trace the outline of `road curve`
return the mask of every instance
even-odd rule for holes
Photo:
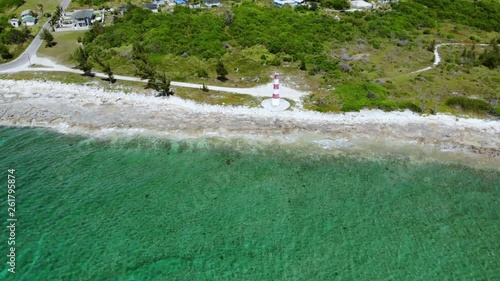
[[[8,63],[2,64],[0,66],[0,73],[21,71],[30,66],[31,62],[31,58],[35,56],[42,43],[40,36],[44,29],[48,29],[51,27],[48,20],[43,26],[39,33],[35,37],[32,42],[24,52],[18,57],[14,60]],[[67,8],[71,1],[72,0],[63,0],[60,5],[64,10]]]

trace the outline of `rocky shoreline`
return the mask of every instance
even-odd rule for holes
[[[425,157],[440,158],[458,154],[492,166],[500,166],[500,120],[465,119],[447,115],[422,116],[408,111],[387,113],[377,110],[340,114],[323,114],[315,112],[296,110],[281,112],[271,112],[264,109],[200,105],[174,97],[162,98],[105,91],[99,88],[50,82],[0,80],[0,126],[45,127],[64,133],[105,136],[111,134],[144,134],[177,139],[190,138],[217,137],[229,139],[243,138],[259,140],[266,142],[273,141],[311,145],[317,149],[347,151],[363,150],[377,148],[391,152],[412,151]]]

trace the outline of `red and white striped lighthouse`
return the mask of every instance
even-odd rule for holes
[[[276,73],[275,72],[274,79],[274,85],[272,99],[272,106],[279,106],[280,102],[279,91],[279,75]]]

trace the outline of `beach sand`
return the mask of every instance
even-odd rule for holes
[[[107,91],[93,87],[52,82],[0,80],[0,126],[45,127],[62,133],[88,135],[101,137],[141,135],[181,139],[197,138],[244,139],[275,145],[305,145],[318,152],[374,154],[383,153],[404,155],[424,159],[460,161],[465,164],[473,163],[499,169],[500,165],[500,121],[496,119],[485,120],[442,115],[422,116],[409,111],[388,113],[378,110],[366,110],[351,113],[327,114],[295,109],[282,112],[271,112],[261,108],[230,107],[203,105],[175,97],[164,98]]]

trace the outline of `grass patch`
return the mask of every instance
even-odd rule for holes
[[[69,58],[71,54],[78,46],[77,38],[85,33],[85,31],[71,31],[69,32],[53,32],[54,40],[58,44],[52,47],[46,47],[46,43],[45,41],[37,52],[37,56],[49,58],[56,63],[68,66],[74,65],[70,62]]]
[[[258,107],[262,101],[262,97],[255,97],[250,95],[238,94],[208,90],[210,91],[206,92],[201,89],[175,87],[175,95],[182,98],[205,104],[216,105],[239,106]]]

